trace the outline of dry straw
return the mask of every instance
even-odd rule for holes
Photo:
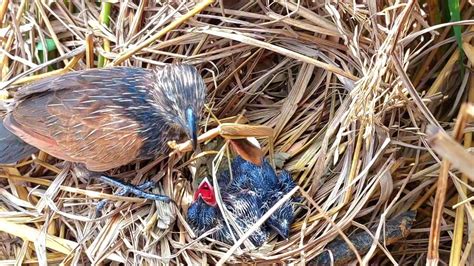
[[[360,5],[353,1],[199,1],[111,1],[97,4],[92,1],[22,1],[2,1],[0,8],[0,97],[7,101],[19,86],[38,79],[80,69],[116,65],[151,68],[165,63],[184,62],[196,65],[202,72],[208,88],[207,107],[202,125],[202,152],[198,157],[215,181],[218,166],[228,164],[229,139],[250,136],[258,137],[265,153],[275,167],[288,169],[299,186],[292,192],[304,199],[297,207],[297,217],[288,240],[273,238],[257,251],[247,239],[250,233],[236,230],[236,244],[231,247],[203,236],[197,239],[184,219],[193,194],[190,178],[196,158],[188,156],[189,143],[178,144],[178,151],[169,156],[125,166],[109,173],[137,184],[147,179],[159,181],[161,191],[172,196],[177,203],[177,211],[163,204],[135,198],[113,196],[110,187],[78,178],[69,172],[66,165],[42,152],[16,165],[0,167],[0,264],[85,264],[115,261],[130,264],[205,264],[282,262],[304,264],[323,251],[324,246],[337,237],[345,239],[357,228],[377,228],[377,236],[383,232],[384,220],[410,209],[418,210],[416,222],[408,239],[389,246],[373,243],[368,254],[356,254],[357,261],[364,263],[376,258],[379,263],[411,264],[438,261],[472,265],[473,219],[472,200],[473,156],[470,148],[472,141],[472,105],[460,108],[461,102],[474,101],[472,19],[433,26],[432,1],[425,5],[417,2],[369,1]],[[463,57],[450,30],[454,24],[463,26]],[[110,199],[103,217],[94,218],[95,205],[100,199]],[[473,7],[461,1],[461,14],[464,19],[472,18]],[[228,226],[236,226],[231,216],[225,215]],[[272,208],[258,223],[263,222],[272,213]],[[459,58],[465,58],[462,71]]]

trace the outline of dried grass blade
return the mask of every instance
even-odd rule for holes
[[[88,34],[85,41],[86,43],[86,63],[88,68],[92,68],[94,65],[94,45],[93,38],[94,38],[93,34]]]
[[[132,56],[139,51],[148,46],[167,33],[177,27],[185,21],[200,12],[208,6],[212,4],[215,0],[204,0],[194,6],[194,8],[179,18],[175,20],[164,28],[145,41],[134,47],[126,51],[117,58],[111,63],[113,66],[117,66]]]
[[[35,1],[36,6],[44,22],[45,23],[49,33],[54,42],[56,46],[56,48],[59,52],[61,56],[63,56],[67,53],[64,50],[62,45],[58,38],[58,37],[48,17],[48,16],[42,6],[47,4],[43,1]],[[69,59],[65,58],[63,60],[65,65],[69,64],[68,63],[68,60]]]
[[[458,204],[454,204],[453,208],[457,207],[456,212],[454,227],[453,239],[451,249],[449,265],[460,265],[461,261],[462,248],[463,244],[464,232],[465,217],[466,211],[472,211],[472,206],[463,204],[460,206],[455,206]],[[470,114],[468,110],[472,108],[474,101],[474,76],[471,75],[470,82],[470,87],[468,95],[468,100],[470,108],[464,108],[468,114],[472,117],[474,117],[474,113]],[[463,46],[464,50],[470,62],[471,66],[474,66],[474,47],[465,42],[464,41]],[[473,132],[467,132],[464,136],[464,147],[469,148],[472,146]],[[462,185],[461,192],[458,191],[458,202],[462,202],[463,199],[460,193],[467,194],[467,186]],[[468,182],[468,178],[464,173],[462,176],[462,182],[467,185]]]
[[[68,71],[72,70],[82,57],[82,54],[85,50],[85,45],[65,56],[56,58],[42,64],[35,68],[30,69],[29,71],[25,72],[10,80],[4,84],[0,88],[8,86],[12,84],[18,85],[53,76],[59,75],[67,72]],[[57,61],[61,61],[62,58],[66,58],[71,56],[75,56],[64,68],[32,76],[21,78],[32,72],[34,72],[41,68],[50,64],[56,63]]]
[[[19,237],[24,240],[35,242],[40,235],[41,234],[40,230],[34,228],[29,226],[9,222],[4,219],[0,218],[0,231]],[[76,242],[71,241],[47,234],[46,235],[46,247],[53,250],[60,252],[64,254],[68,254],[74,250],[78,245]]]
[[[40,200],[36,206],[36,211],[37,209],[38,213],[42,213],[43,209],[48,205],[47,201],[49,201],[55,198],[60,189],[61,185],[69,174],[70,165],[66,163],[66,165],[51,184],[50,185],[44,195]]]
[[[217,28],[203,28],[198,31],[208,34],[237,41],[258,47],[263,48],[303,62],[307,63],[334,73],[350,79],[355,81],[359,79],[352,74],[345,71],[337,67],[290,50],[285,48],[252,38],[236,32]]]
[[[470,109],[471,105],[463,105],[461,108],[455,125],[453,134],[455,139],[451,138],[445,133],[430,125],[427,129],[428,136],[428,140],[435,151],[443,156],[444,158],[442,162],[436,190],[435,200],[433,206],[433,210],[428,248],[427,263],[429,265],[437,265],[439,261],[439,253],[440,231],[441,222],[447,189],[449,169],[452,164],[474,180],[474,176],[473,171],[474,167],[474,157],[465,150],[458,142],[461,140],[464,126],[469,118],[469,112],[466,110]],[[470,177],[467,173],[471,173]]]
[[[430,128],[428,132],[428,140],[431,147],[439,154],[445,159],[449,161],[453,166],[458,169],[464,174],[469,177],[471,181],[474,181],[474,156],[468,152],[465,148],[453,139],[446,134],[437,130]]]
[[[307,19],[315,24],[332,31],[334,32],[338,32],[338,30],[336,26],[331,22],[325,18],[300,5],[296,5],[296,4],[289,1],[281,0],[277,0],[276,2],[281,5],[290,10]]]
[[[221,136],[225,138],[234,139],[240,139],[250,137],[268,137],[272,136],[273,132],[273,128],[267,126],[253,125],[248,125],[228,123],[222,123],[218,128]]]

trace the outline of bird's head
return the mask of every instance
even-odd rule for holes
[[[284,239],[288,239],[292,223],[293,223],[294,215],[293,207],[292,207],[291,203],[287,202],[274,213],[271,216],[268,221],[268,225],[274,230]]]
[[[195,150],[197,146],[198,128],[198,123],[200,119],[200,114],[204,104],[206,93],[206,88],[203,79],[194,66],[183,64],[178,65],[169,65],[155,70],[155,95],[156,107],[163,115],[171,126],[181,129],[193,143],[193,147]]]
[[[201,199],[208,205],[213,207],[217,205],[217,203],[213,186],[211,184],[207,178],[204,178],[199,185],[197,189],[194,194],[194,201]]]
[[[186,219],[189,224],[193,230],[198,236],[214,228],[219,224],[222,217],[220,214],[220,210],[215,206],[209,204],[215,203],[215,199],[212,199],[213,195],[212,186],[206,188],[207,185],[202,184],[201,188],[198,188],[194,196],[194,200],[189,206]]]

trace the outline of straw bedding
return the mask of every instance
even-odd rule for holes
[[[297,209],[297,217],[288,240],[273,238],[258,250],[251,249],[248,239],[233,247],[195,236],[184,219],[193,194],[193,160],[190,152],[124,166],[108,173],[136,184],[152,179],[161,185],[154,191],[172,195],[178,208],[162,203],[112,195],[114,191],[106,185],[76,177],[68,169],[68,165],[42,152],[14,166],[2,166],[0,173],[0,259],[6,263],[90,264],[113,261],[131,264],[302,263],[307,263],[336,238],[372,228],[376,239],[382,236],[385,221],[407,210],[418,210],[414,228],[408,237],[389,246],[373,244],[367,254],[358,256],[361,262],[412,264],[439,259],[448,263],[450,254],[455,253],[462,262],[472,263],[471,247],[472,233],[455,222],[472,226],[472,208],[469,201],[456,205],[470,196],[467,178],[454,168],[448,174],[449,164],[442,155],[432,150],[426,132],[428,126],[442,127],[451,135],[461,103],[472,99],[473,79],[469,79],[473,48],[470,44],[472,26],[465,26],[463,68],[459,63],[460,51],[449,24],[435,27],[429,6],[410,1],[406,3],[381,1],[359,4],[349,1],[226,1],[119,1],[99,4],[81,0],[51,2],[3,1],[0,7],[1,73],[0,96],[6,102],[21,85],[49,75],[56,75],[73,70],[118,65],[152,68],[163,64],[184,62],[195,65],[201,72],[209,90],[201,130],[209,130],[224,122],[267,126],[273,128],[273,135],[259,140],[263,150],[277,170],[289,170],[299,187],[293,192],[304,199]],[[214,178],[219,165],[227,164],[228,144],[221,135],[203,144],[204,171],[197,173]],[[103,217],[94,219],[95,203],[104,198],[110,199]],[[469,18],[473,7],[463,2],[461,18]],[[440,226],[430,230],[437,210],[443,215]],[[439,245],[428,242],[438,236]],[[473,24],[468,19],[460,25]],[[447,181],[439,185],[438,179]]]

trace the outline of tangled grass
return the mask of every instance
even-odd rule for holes
[[[77,178],[58,160],[42,152],[16,165],[3,165],[0,174],[0,259],[2,264],[95,264],[113,261],[131,264],[306,263],[320,253],[328,243],[337,237],[376,226],[378,230],[373,238],[380,238],[385,220],[408,210],[417,210],[417,218],[411,233],[407,239],[389,246],[373,244],[369,252],[358,256],[359,263],[369,262],[409,264],[439,261],[472,265],[473,217],[469,176],[448,165],[454,158],[434,151],[426,128],[432,127],[462,139],[467,149],[471,145],[472,127],[456,128],[455,123],[462,102],[474,101],[474,81],[472,74],[474,51],[471,41],[473,33],[472,7],[467,0],[460,3],[460,21],[441,24],[436,19],[440,13],[433,1],[422,2],[376,1],[360,4],[348,1],[211,1],[111,1],[98,4],[82,0],[52,1],[2,1],[0,8],[0,70],[1,74],[0,95],[7,102],[19,86],[43,77],[80,69],[121,65],[150,68],[168,63],[183,62],[195,65],[201,70],[208,89],[207,108],[201,131],[208,130],[225,121],[263,125],[273,128],[272,138],[260,139],[263,150],[277,168],[289,170],[300,189],[293,191],[305,199],[297,209],[297,217],[288,240],[274,238],[257,251],[240,235],[245,248],[237,244],[232,247],[195,237],[185,220],[186,211],[192,199],[192,161],[191,155],[163,157],[122,167],[108,173],[138,183],[146,179],[159,181],[161,187],[156,189],[174,197],[178,206],[177,210],[163,203],[113,195],[109,186]],[[209,175],[225,160],[228,143],[219,137],[204,144],[203,152]],[[104,216],[94,219],[95,203],[104,198],[111,199]],[[451,34],[453,25],[463,26],[461,41]]]

